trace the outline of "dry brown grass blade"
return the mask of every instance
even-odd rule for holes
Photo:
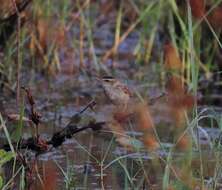
[[[57,27],[57,30],[54,30],[53,34],[54,33],[52,36],[54,36],[55,42],[58,48],[60,48],[64,47],[66,40],[66,30],[64,25],[63,24],[59,24]]]
[[[173,107],[175,107],[174,106],[178,108],[181,107],[188,109],[192,108],[195,100],[193,96],[187,92],[186,91],[185,86],[183,81],[184,80],[177,76],[170,76],[167,82],[167,86],[166,86],[169,102]]]
[[[45,53],[47,49],[47,42],[48,30],[49,24],[48,24],[46,19],[42,18],[41,17],[40,15],[36,22],[37,37],[39,38],[37,38],[41,47],[41,48],[43,51]]]
[[[138,18],[135,22],[130,25],[122,35],[122,36],[119,37],[119,41],[115,43],[113,47],[107,51],[103,57],[102,58],[102,62],[105,62],[108,58],[114,54],[116,49],[117,49],[121,42],[122,43],[135,28],[140,22],[141,20],[141,18]]]
[[[128,28],[123,35],[119,38],[119,42],[118,43],[114,43],[116,44],[109,50],[108,50],[102,58],[102,62],[105,62],[109,57],[113,55],[113,54],[120,44],[121,43],[125,40],[128,35],[133,31],[136,26],[137,26],[138,22],[134,23],[128,27]]]
[[[115,9],[116,5],[115,6],[115,1],[111,1],[107,0],[109,1],[101,1],[100,4],[100,10],[101,14],[105,15],[106,16]]]
[[[15,4],[16,6],[16,7],[20,5],[26,1],[27,0],[0,0],[0,20],[6,19],[7,18],[16,13],[18,11],[17,7],[15,10]]]
[[[189,1],[191,8],[192,14],[195,18],[200,19],[204,16],[205,12],[205,0],[189,0]]]
[[[41,67],[44,69],[48,69],[46,71],[50,74],[55,74],[60,68],[60,61],[58,53],[61,48],[64,48],[67,41],[66,40],[66,34],[67,30],[65,24],[59,21],[51,22],[53,21],[48,18],[45,17],[41,10],[38,10],[35,18],[33,24],[30,25],[29,30],[29,31],[31,38],[29,45],[31,53],[31,55],[35,57],[36,59],[41,61],[41,63],[45,64]],[[49,55],[50,52],[50,57]]]
[[[172,43],[166,43],[164,47],[164,52],[165,68],[168,70],[181,70],[183,65],[182,66],[182,62],[180,58],[177,50],[173,45]]]
[[[187,93],[183,83],[183,81],[180,77],[176,76],[172,76],[168,79],[167,86],[167,90],[169,107],[171,111],[171,114],[174,120],[177,127],[184,127],[186,112],[193,107],[194,103],[194,97],[188,93]]]
[[[58,179],[58,172],[55,165],[52,161],[47,161],[49,162],[44,163],[43,167],[43,171],[40,174],[42,177],[41,181],[35,182],[36,183],[34,187],[31,187],[31,189],[40,190],[54,190],[58,189],[57,183]]]
[[[139,104],[138,106],[137,104],[136,111],[138,121],[136,122],[138,122],[138,126],[140,130],[145,131],[147,130],[152,131],[154,127],[154,124],[152,118],[150,114],[147,106],[142,104]]]
[[[212,26],[216,29],[221,29],[222,27],[222,6],[218,6],[220,7],[216,7],[207,18],[209,19],[210,24],[212,24]]]
[[[166,86],[167,93],[169,97],[169,102],[172,107],[180,108],[184,108],[187,109],[193,106],[194,100],[194,98],[188,93],[186,91],[184,80],[183,76],[182,75],[183,65],[176,48],[175,48],[170,42],[165,45],[164,52],[164,57],[165,67],[169,72],[170,70],[170,74],[167,79]]]
[[[136,116],[137,120],[137,126],[139,130],[143,133],[143,135],[142,139],[145,147],[150,150],[154,150],[159,147],[159,144],[157,140],[154,132],[155,128],[152,117],[149,111],[149,109],[146,104],[140,104],[136,106],[135,111]]]
[[[44,52],[44,50],[41,45],[37,37],[37,36],[32,33],[30,44],[30,48],[32,48],[31,50],[33,54],[39,57],[40,56],[44,61],[44,63],[47,67],[48,63],[48,60]]]
[[[184,82],[183,73],[183,65],[178,53],[176,49],[171,43],[167,43],[165,46],[164,51],[165,57],[165,68],[169,71],[170,75],[168,75],[166,83],[166,87],[168,103],[170,115],[175,127],[174,132],[175,137],[178,139],[177,142],[176,147],[181,150],[186,150],[190,148],[191,140],[189,136],[185,134],[181,136],[182,133],[185,127],[186,119],[187,112],[192,108],[195,102],[195,100],[193,96],[187,92],[187,90]]]

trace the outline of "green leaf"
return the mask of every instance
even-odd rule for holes
[[[0,190],[3,186],[3,179],[1,175],[0,178]]]
[[[167,165],[166,163],[163,179],[163,185],[162,183],[163,187],[163,190],[166,190],[168,188],[170,179],[170,166],[172,158],[172,154],[171,151],[170,151],[167,158]]]
[[[24,109],[24,97],[23,99],[22,106],[20,108],[20,114],[19,112],[20,117],[19,121],[16,127],[15,132],[14,130],[11,136],[11,138],[17,142],[21,138],[22,134],[23,123],[24,111],[25,107]]]
[[[15,154],[11,152],[6,152],[5,150],[1,149],[0,150],[0,167],[5,164],[5,163],[9,161],[14,157],[15,157]]]

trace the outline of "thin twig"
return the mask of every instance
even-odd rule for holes
[[[18,105],[20,97],[20,35],[21,21],[20,14],[17,6],[15,0],[11,0],[13,4],[14,8],[16,12],[17,17],[17,21],[16,36],[16,42],[17,50],[16,54],[17,52],[16,59],[16,67],[17,65],[16,70],[16,101],[17,105]]]
[[[93,100],[89,102],[79,113],[81,114],[85,112],[88,108],[93,109],[93,108],[96,104],[97,103]]]

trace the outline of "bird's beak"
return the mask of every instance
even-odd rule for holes
[[[99,89],[100,88],[104,85],[102,85],[103,83],[102,79],[98,77],[96,77],[96,81],[98,82]]]

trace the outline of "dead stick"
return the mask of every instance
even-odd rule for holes
[[[91,108],[96,105],[96,102],[93,100],[89,102],[79,113],[80,114],[84,113],[88,108]]]
[[[17,65],[16,70],[16,101],[17,105],[18,105],[20,98],[20,31],[21,23],[20,14],[17,6],[15,0],[11,0],[12,2],[17,15],[17,20],[16,37],[16,44],[17,48],[16,65]]]

